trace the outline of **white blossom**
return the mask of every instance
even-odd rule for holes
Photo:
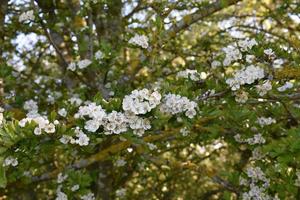
[[[98,50],[95,54],[95,59],[97,60],[101,60],[103,57],[103,52],[100,50]]]
[[[272,86],[270,81],[268,80],[266,81],[262,84],[261,85],[257,85],[256,88],[257,91],[260,96],[265,96],[263,95],[267,94],[268,91],[272,90]]]
[[[179,95],[168,93],[170,94],[165,95],[163,102],[160,108],[161,111],[165,113],[174,114],[172,115],[184,112],[187,117],[192,118],[196,115],[196,111],[197,103],[193,101],[190,101],[187,97],[183,97]]]
[[[77,139],[76,138],[75,143],[81,146],[87,146],[89,144],[89,140],[90,140],[88,136],[81,130],[78,128],[76,128],[75,131]]]
[[[94,194],[90,192],[90,193],[87,194],[80,197],[81,200],[95,200],[95,198]]]
[[[137,34],[129,40],[128,43],[136,45],[146,49],[147,47],[148,49],[148,40],[147,36],[143,35],[139,35]]]
[[[156,91],[152,92],[152,93],[147,89],[144,89],[140,90],[136,90],[132,91],[130,95],[126,95],[123,100],[122,106],[124,111],[131,112],[135,114],[145,114],[148,112],[149,112],[159,104],[161,99],[161,94]]]
[[[80,106],[82,104],[82,100],[78,97],[76,95],[74,96],[68,100],[70,103],[75,105],[76,106]]]
[[[176,77],[179,78],[184,78],[188,79],[189,78],[194,81],[199,81],[201,77],[200,78],[200,73],[197,72],[197,70],[193,70],[188,69],[181,71],[177,73]]]
[[[224,48],[223,49],[224,53],[225,51],[225,59],[223,61],[223,65],[226,66],[230,65],[232,62],[238,60],[242,58],[242,54],[241,53],[237,47],[233,45],[230,45],[228,46]]]
[[[86,59],[78,61],[77,65],[79,69],[83,69],[89,66],[92,62],[92,61],[88,59]]]
[[[29,20],[31,21],[35,19],[34,12],[33,10],[28,10],[30,11],[27,11],[23,13],[19,16],[19,22],[23,22]]]
[[[240,87],[240,85],[249,84],[251,84],[256,80],[262,79],[264,76],[264,71],[262,68],[254,66],[255,65],[250,65],[244,69],[240,70],[235,73],[233,78],[230,78],[226,80],[226,83],[230,86],[232,91],[238,90]]]
[[[67,69],[73,71],[77,70],[76,69],[76,63],[75,62],[71,62],[68,66]]]
[[[214,69],[220,66],[221,66],[221,62],[217,60],[214,60],[211,64],[212,69]]]
[[[79,185],[77,183],[75,186],[74,184],[71,188],[71,192],[72,190],[73,192],[78,190],[79,189]]]
[[[58,110],[58,114],[63,117],[66,117],[67,116],[67,112],[65,108],[61,108],[63,109]]]
[[[250,49],[254,46],[258,44],[255,39],[251,38],[253,39],[246,39],[238,41],[238,44],[241,50],[242,51],[246,51]]]
[[[56,191],[56,199],[54,200],[68,200],[68,199],[67,195],[63,192],[61,191],[61,187],[63,186],[59,185]]]
[[[271,125],[272,123],[276,123],[276,120],[270,117],[266,118],[267,117],[260,117],[260,119],[259,117],[257,121],[258,123],[261,127],[268,125]]]
[[[181,128],[180,131],[180,132],[183,136],[187,136],[190,132],[187,128],[188,127],[183,127],[185,128]]]
[[[38,110],[38,106],[36,101],[32,100],[29,100],[25,102],[23,108],[28,111],[37,111]]]
[[[18,165],[18,161],[17,158],[11,157],[13,156],[7,156],[9,157],[5,158],[3,162],[3,166],[11,166],[15,167]]]
[[[287,82],[282,86],[277,88],[278,91],[281,92],[285,91],[285,90],[293,88],[293,83],[289,82]]]
[[[246,142],[251,145],[260,144],[264,144],[265,142],[265,140],[261,134],[259,133],[260,134],[256,134],[251,138],[246,139]]]
[[[48,123],[50,124],[45,125],[44,130],[46,133],[54,133],[55,131],[55,125],[52,123]]]
[[[269,48],[270,49],[266,49],[264,50],[264,54],[265,54],[269,56],[273,56],[274,54],[273,50]]]
[[[57,183],[61,183],[65,181],[68,177],[67,173],[66,175],[64,175],[61,173],[59,173],[57,177]]]

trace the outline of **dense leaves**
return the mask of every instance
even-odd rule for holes
[[[84,200],[101,199],[242,199],[246,200],[300,199],[300,131],[299,127],[300,111],[299,77],[300,53],[300,3],[295,0],[217,0],[209,1],[185,0],[141,1],[123,0],[2,0],[0,9],[0,166],[0,199],[80,199]]]

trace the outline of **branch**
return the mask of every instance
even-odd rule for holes
[[[168,30],[167,31],[167,35],[172,36],[170,37],[175,37],[177,33],[185,29],[191,25],[202,19],[211,15],[218,11],[223,10],[221,9],[231,6],[242,0],[227,0],[225,6],[224,4],[224,0],[217,0],[217,1],[213,3],[203,7],[198,10],[194,13],[184,16],[181,20],[176,23]]]
[[[123,141],[116,144],[114,144],[99,152],[85,159],[82,159],[74,163],[67,166],[63,169],[56,169],[51,172],[48,172],[40,176],[38,176],[32,177],[32,182],[37,182],[50,180],[56,177],[58,173],[59,173],[65,170],[73,168],[78,169],[82,168],[87,167],[94,163],[108,159],[111,156],[126,149],[132,145],[134,141]],[[147,136],[142,139],[145,143],[158,141],[171,136],[174,135],[179,132],[179,128],[177,129],[170,129],[163,131],[163,133],[152,135]],[[214,119],[216,118],[214,117],[203,117],[196,122],[194,126],[200,128],[198,127],[204,124],[202,123],[205,123]]]

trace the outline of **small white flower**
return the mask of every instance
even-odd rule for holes
[[[76,69],[76,63],[75,62],[71,62],[68,66],[67,69],[73,71],[77,70]]]
[[[61,173],[59,173],[57,177],[57,183],[61,183],[65,181],[68,177],[67,173],[66,175],[64,175]]]
[[[190,131],[185,127],[180,129],[180,133],[184,136],[187,136],[188,135]]]
[[[135,36],[131,38],[128,42],[131,44],[137,45],[141,47],[146,49],[147,47],[148,49],[148,38],[144,35],[140,35],[136,34]]]
[[[287,82],[282,86],[277,88],[278,91],[280,92],[284,92],[285,90],[293,88],[293,83],[289,82]]]
[[[214,69],[220,66],[221,66],[221,62],[216,60],[214,60],[211,64],[212,69]]]
[[[260,119],[259,117],[257,121],[258,123],[261,127],[268,125],[271,125],[272,123],[276,123],[276,120],[270,117],[266,118],[267,117],[260,117]]]
[[[81,199],[82,200],[95,200],[95,197],[93,193],[89,193],[80,197]]]
[[[55,131],[55,125],[52,123],[48,124],[47,124],[44,129],[45,132],[48,133],[54,133]]]
[[[270,49],[266,49],[264,50],[264,54],[265,54],[269,56],[273,56],[274,54],[273,50],[269,48]]]
[[[28,111],[37,111],[38,110],[38,106],[36,101],[32,100],[29,100],[25,102],[24,105],[24,109]]]
[[[83,69],[89,66],[89,65],[93,62],[87,59],[86,59],[79,61],[77,64],[79,69]]]
[[[130,95],[126,95],[123,100],[122,105],[122,107],[124,111],[131,112],[135,114],[145,114],[148,112],[149,112],[159,104],[161,99],[161,95],[156,91],[155,90],[152,94],[148,89],[143,89],[141,90],[136,90],[132,91]]]
[[[266,82],[261,85],[257,85],[256,87],[257,91],[258,92],[260,96],[265,96],[263,95],[267,94],[268,91],[272,90],[272,86],[270,81],[268,79]]]
[[[58,114],[63,117],[66,117],[67,116],[67,112],[65,108],[61,108],[63,109],[58,110]]]
[[[184,112],[187,117],[192,118],[196,115],[196,111],[197,103],[193,101],[190,101],[187,97],[183,97],[179,95],[168,93],[170,94],[165,95],[163,102],[160,107],[160,110],[165,113],[174,114],[172,115]]]
[[[81,146],[87,146],[89,144],[89,140],[90,140],[88,136],[85,134],[80,129],[76,129],[75,131],[77,139],[75,140],[76,144],[80,145]]]
[[[98,50],[95,54],[95,59],[97,60],[101,60],[103,58],[103,54],[101,50]]]
[[[8,156],[3,162],[3,166],[13,166],[14,167],[18,165],[18,161],[17,158],[11,157],[13,156]]]
[[[19,16],[19,22],[23,22],[28,20],[32,20],[31,21],[35,19],[34,12],[33,10],[28,10],[30,11],[27,11],[23,13]]]
[[[37,135],[41,135],[42,131],[42,129],[38,127],[37,126],[34,130],[34,134]]]
[[[71,191],[73,191],[73,192],[78,190],[79,189],[79,185],[77,184],[71,187]]]
[[[66,144],[67,144],[71,141],[72,137],[67,135],[63,135],[59,140],[61,143]]]

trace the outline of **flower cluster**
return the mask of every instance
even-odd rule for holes
[[[247,143],[251,145],[260,144],[264,144],[266,142],[262,135],[259,133],[257,134],[256,134],[251,138],[246,139],[242,139],[240,134],[236,134],[234,137],[235,140],[240,143]]]
[[[24,109],[28,111],[29,111],[26,116],[26,117],[19,121],[19,126],[21,127],[25,127],[27,123],[35,122],[38,126],[34,129],[34,134],[37,135],[41,135],[42,131],[44,131],[47,133],[54,133],[55,131],[55,124],[58,124],[59,122],[57,120],[52,123],[50,123],[47,117],[48,116],[42,116],[38,113],[38,109],[37,102],[33,101],[34,100],[29,100],[24,103]]]
[[[18,161],[17,158],[15,158],[11,156],[10,156],[6,158],[5,158],[3,162],[3,166],[5,167],[6,166],[13,166],[14,167],[18,165]]]
[[[188,69],[181,71],[177,73],[176,77],[179,78],[187,78],[187,79],[189,78],[194,81],[198,81],[202,78],[200,78],[200,74],[196,71],[198,70],[193,70]]]
[[[238,41],[238,46],[240,47],[241,51],[246,51],[250,49],[254,46],[258,44],[255,39],[251,38],[253,39],[246,39]]]
[[[67,69],[73,71],[75,71],[78,66],[79,69],[83,69],[89,66],[92,62],[92,61],[88,59],[83,59],[85,60],[81,60],[77,62],[72,62],[68,65]]]
[[[25,101],[23,108],[28,111],[30,112],[30,111],[34,112],[32,111],[37,111],[38,110],[38,106],[36,101],[32,100],[27,100],[29,101]]]
[[[148,38],[144,35],[140,35],[136,34],[135,36],[131,38],[128,42],[131,44],[133,44],[141,47],[147,49],[148,47]]]
[[[223,65],[226,66],[230,65],[232,62],[238,60],[242,58],[242,54],[241,53],[237,47],[232,45],[228,45],[230,46],[223,48],[223,50],[225,53],[225,59],[223,61]]]
[[[69,143],[74,144],[78,144],[80,146],[87,146],[89,143],[90,138],[89,140],[89,138],[80,128],[76,127],[74,133],[75,131],[76,136],[74,139],[73,137],[68,135],[64,135],[60,138],[60,142],[64,144],[68,144]]]
[[[261,127],[268,125],[271,125],[272,123],[276,123],[276,120],[270,117],[266,118],[267,117],[260,117],[260,119],[259,117],[257,121],[258,123]]]
[[[134,130],[134,134],[139,135],[137,136],[141,136],[143,135],[145,130],[149,130],[151,128],[150,121],[148,119],[139,117],[135,115],[128,113],[126,113],[127,121],[128,124],[130,128]]]
[[[88,193],[80,197],[81,200],[95,200],[95,198],[94,194],[90,192],[91,193]]]
[[[62,187],[63,186],[59,185],[56,191],[56,199],[54,200],[68,200],[68,199],[67,195],[63,192],[61,191]]]
[[[71,104],[76,106],[80,106],[83,102],[77,95],[75,95],[69,99],[68,100]]]
[[[131,112],[137,115],[140,114],[145,114],[148,112],[149,112],[159,104],[161,100],[161,95],[159,92],[155,91],[151,93],[148,89],[144,89],[140,90],[136,90],[132,91],[130,95],[126,95],[123,100],[122,105],[124,111],[127,112]]]
[[[257,167],[248,167],[246,171],[247,176],[250,178],[250,185],[249,182],[246,180],[241,181],[243,182],[239,182],[244,184],[242,185],[247,185],[249,184],[250,189],[248,192],[244,192],[242,196],[243,198],[243,200],[248,200],[255,199],[268,200],[273,199],[266,193],[266,189],[270,186],[270,181],[265,175],[261,168]],[[259,186],[258,183],[261,182],[263,183],[262,187]],[[273,198],[276,199],[278,198]]]
[[[270,183],[269,179],[267,179],[264,173],[261,169],[262,168],[256,167],[248,167],[246,171],[247,176],[252,179],[251,181],[253,182],[262,181],[264,182],[266,187],[269,186],[269,181]]]
[[[230,78],[226,80],[226,83],[232,88],[230,89],[234,91],[239,89],[241,85],[247,84],[251,84],[256,80],[262,79],[264,76],[264,71],[262,68],[254,66],[255,65],[251,65],[247,67],[245,68],[247,69],[243,69],[236,72],[233,78]]]
[[[94,104],[96,103],[88,103],[87,105],[79,107],[79,111],[75,114],[75,118],[82,118],[86,117],[90,118],[85,124],[84,128],[91,132],[95,132],[102,126],[104,130],[104,135],[119,134],[127,131],[129,127],[134,130],[134,134],[139,135],[139,136],[143,135],[144,131],[151,128],[150,121],[146,119],[136,116],[133,112],[125,112],[125,113],[114,111],[110,113],[106,113],[104,109],[99,105]],[[146,98],[150,101],[143,102],[148,105],[152,108],[156,103],[157,99],[154,99],[157,97],[152,97],[153,92],[151,95]],[[154,92],[154,96],[156,95]]]
[[[267,94],[268,91],[272,90],[272,86],[270,81],[268,80],[266,81],[262,84],[261,85],[257,85],[256,88],[257,91],[260,96],[265,96],[263,95]]]
[[[55,127],[54,123],[50,123],[46,116],[41,116],[40,114],[36,113],[28,113],[26,118],[24,118],[18,122],[20,127],[25,127],[26,124],[29,123],[33,121],[34,122],[38,125],[34,130],[34,134],[37,135],[41,135],[41,134],[43,130],[47,133],[54,133],[55,131]],[[55,121],[55,124],[59,123],[57,122],[59,121]]]
[[[289,82],[287,82],[282,86],[277,88],[278,91],[281,92],[285,91],[285,90],[293,88],[293,83]]]
[[[30,11],[27,11],[23,13],[19,16],[19,22],[23,22],[29,20],[34,20],[35,19],[34,12],[33,10],[28,10]]]
[[[127,131],[127,120],[126,116],[123,113],[119,112],[113,111],[111,113],[107,114],[105,118],[104,119],[104,124],[103,122],[104,130],[105,130],[104,134],[108,135],[113,134],[119,134]]]
[[[190,101],[187,97],[183,97],[179,95],[169,93],[165,96],[162,104],[160,108],[161,111],[165,113],[176,114],[184,112],[187,117],[192,118],[196,115],[196,111],[197,103],[193,101]]]

